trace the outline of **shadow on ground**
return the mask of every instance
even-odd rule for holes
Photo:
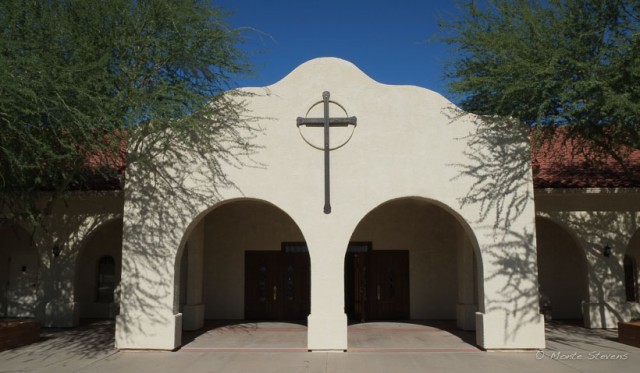
[[[458,330],[454,321],[426,320],[414,320],[410,321],[360,322],[350,322],[348,328],[348,351],[378,350],[396,351],[479,351],[475,344],[475,332]],[[203,328],[196,331],[183,332],[181,351],[208,350],[214,351],[229,350],[288,350],[305,351],[307,347],[307,328],[305,322],[279,322],[220,320],[208,320]]]
[[[114,335],[115,329],[113,320],[93,320],[84,322],[79,327],[63,329],[55,328],[43,328],[40,340],[32,344],[0,352],[0,372],[28,371],[32,369],[54,369],[51,371],[73,371],[77,368],[83,367],[96,361],[117,353],[114,343]]]
[[[617,329],[590,329],[583,326],[581,320],[568,320],[566,321],[551,321],[546,323],[545,327],[547,350],[558,351],[629,351],[638,352],[640,349],[618,342],[618,336]]]
[[[80,326],[75,328],[42,328],[40,341],[24,347],[27,349],[41,351],[58,351],[62,350],[89,358],[102,354],[106,351],[115,350],[115,325],[113,320],[82,320]]]

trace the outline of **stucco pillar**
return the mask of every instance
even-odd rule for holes
[[[150,349],[173,350],[181,345],[182,313],[174,313],[173,282],[174,275],[173,268],[175,256],[161,256],[154,253],[147,255],[140,255],[124,247],[123,254],[123,267],[121,285],[121,300],[120,313],[116,318],[116,330],[115,337],[116,347],[120,349]],[[150,255],[157,255],[150,261]]]
[[[510,234],[503,234],[499,229],[489,234],[484,234],[481,229],[476,229],[476,236],[482,254],[483,304],[476,316],[476,341],[479,346],[489,350],[512,349],[540,349],[545,347],[544,319],[539,310],[539,297],[537,275],[537,261],[533,221],[533,213],[529,221],[514,223],[510,226]]]
[[[193,231],[188,241],[186,250],[188,250],[187,261],[187,275],[186,304],[183,308],[183,330],[196,330],[202,328],[204,323],[203,284],[203,260],[204,238],[204,225],[202,220]]]
[[[463,330],[475,330],[475,314],[478,310],[476,293],[475,278],[475,265],[473,249],[463,230],[458,228],[457,257],[458,291],[458,300],[456,306],[456,319],[457,327]]]
[[[311,313],[308,317],[308,349],[312,351],[345,351],[347,347],[347,317],[344,311],[344,257],[346,245],[342,240],[330,234],[321,234],[315,240],[311,234],[306,237],[309,247],[311,263]],[[322,232],[331,232],[331,230],[322,230]]]
[[[163,224],[160,229],[144,224],[152,220],[137,216],[136,211],[127,207],[125,202],[125,213],[123,237],[122,270],[120,301],[120,313],[116,318],[115,344],[118,349],[149,349],[172,350],[181,345],[182,316],[175,301],[176,251],[180,243],[172,240],[176,235],[170,236],[164,232],[169,231],[169,226]]]

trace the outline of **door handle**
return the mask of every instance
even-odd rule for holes
[[[275,284],[273,287],[273,299],[274,301],[277,300],[277,287]]]
[[[380,293],[380,286],[378,283],[377,288],[377,299],[379,302],[381,298]]]

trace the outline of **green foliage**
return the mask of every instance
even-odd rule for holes
[[[540,140],[552,135],[560,127],[567,139],[582,141],[596,159],[601,154],[611,155],[621,162],[629,149],[640,149],[640,2],[636,0],[489,0],[480,2],[471,1],[463,5],[464,17],[442,25],[446,34],[444,40],[455,48],[455,59],[451,61],[447,73],[450,91],[460,97],[462,109],[478,114],[514,118],[521,124],[534,127]]]
[[[180,148],[193,149],[215,168],[216,158],[231,150],[220,146],[220,141],[233,142],[241,151],[249,146],[239,132],[244,125],[240,117],[243,106],[224,92],[232,88],[233,78],[251,71],[237,45],[242,42],[239,35],[224,24],[225,15],[206,0],[2,0],[0,8],[0,207],[10,211],[33,211],[39,194],[45,189],[59,196],[72,189],[94,188],[94,180],[111,181],[122,172],[126,144],[126,165],[152,162],[158,151],[164,152],[164,157],[178,156]]]

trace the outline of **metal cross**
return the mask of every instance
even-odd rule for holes
[[[331,126],[341,126],[343,127],[351,124],[355,125],[357,121],[356,117],[329,118],[329,102],[330,94],[327,90],[322,93],[324,108],[324,118],[307,118],[297,117],[297,126],[305,125],[312,127],[324,127],[324,153],[325,175],[325,198],[324,213],[327,214],[331,213],[330,196],[330,164],[329,159],[330,145],[329,134]]]

